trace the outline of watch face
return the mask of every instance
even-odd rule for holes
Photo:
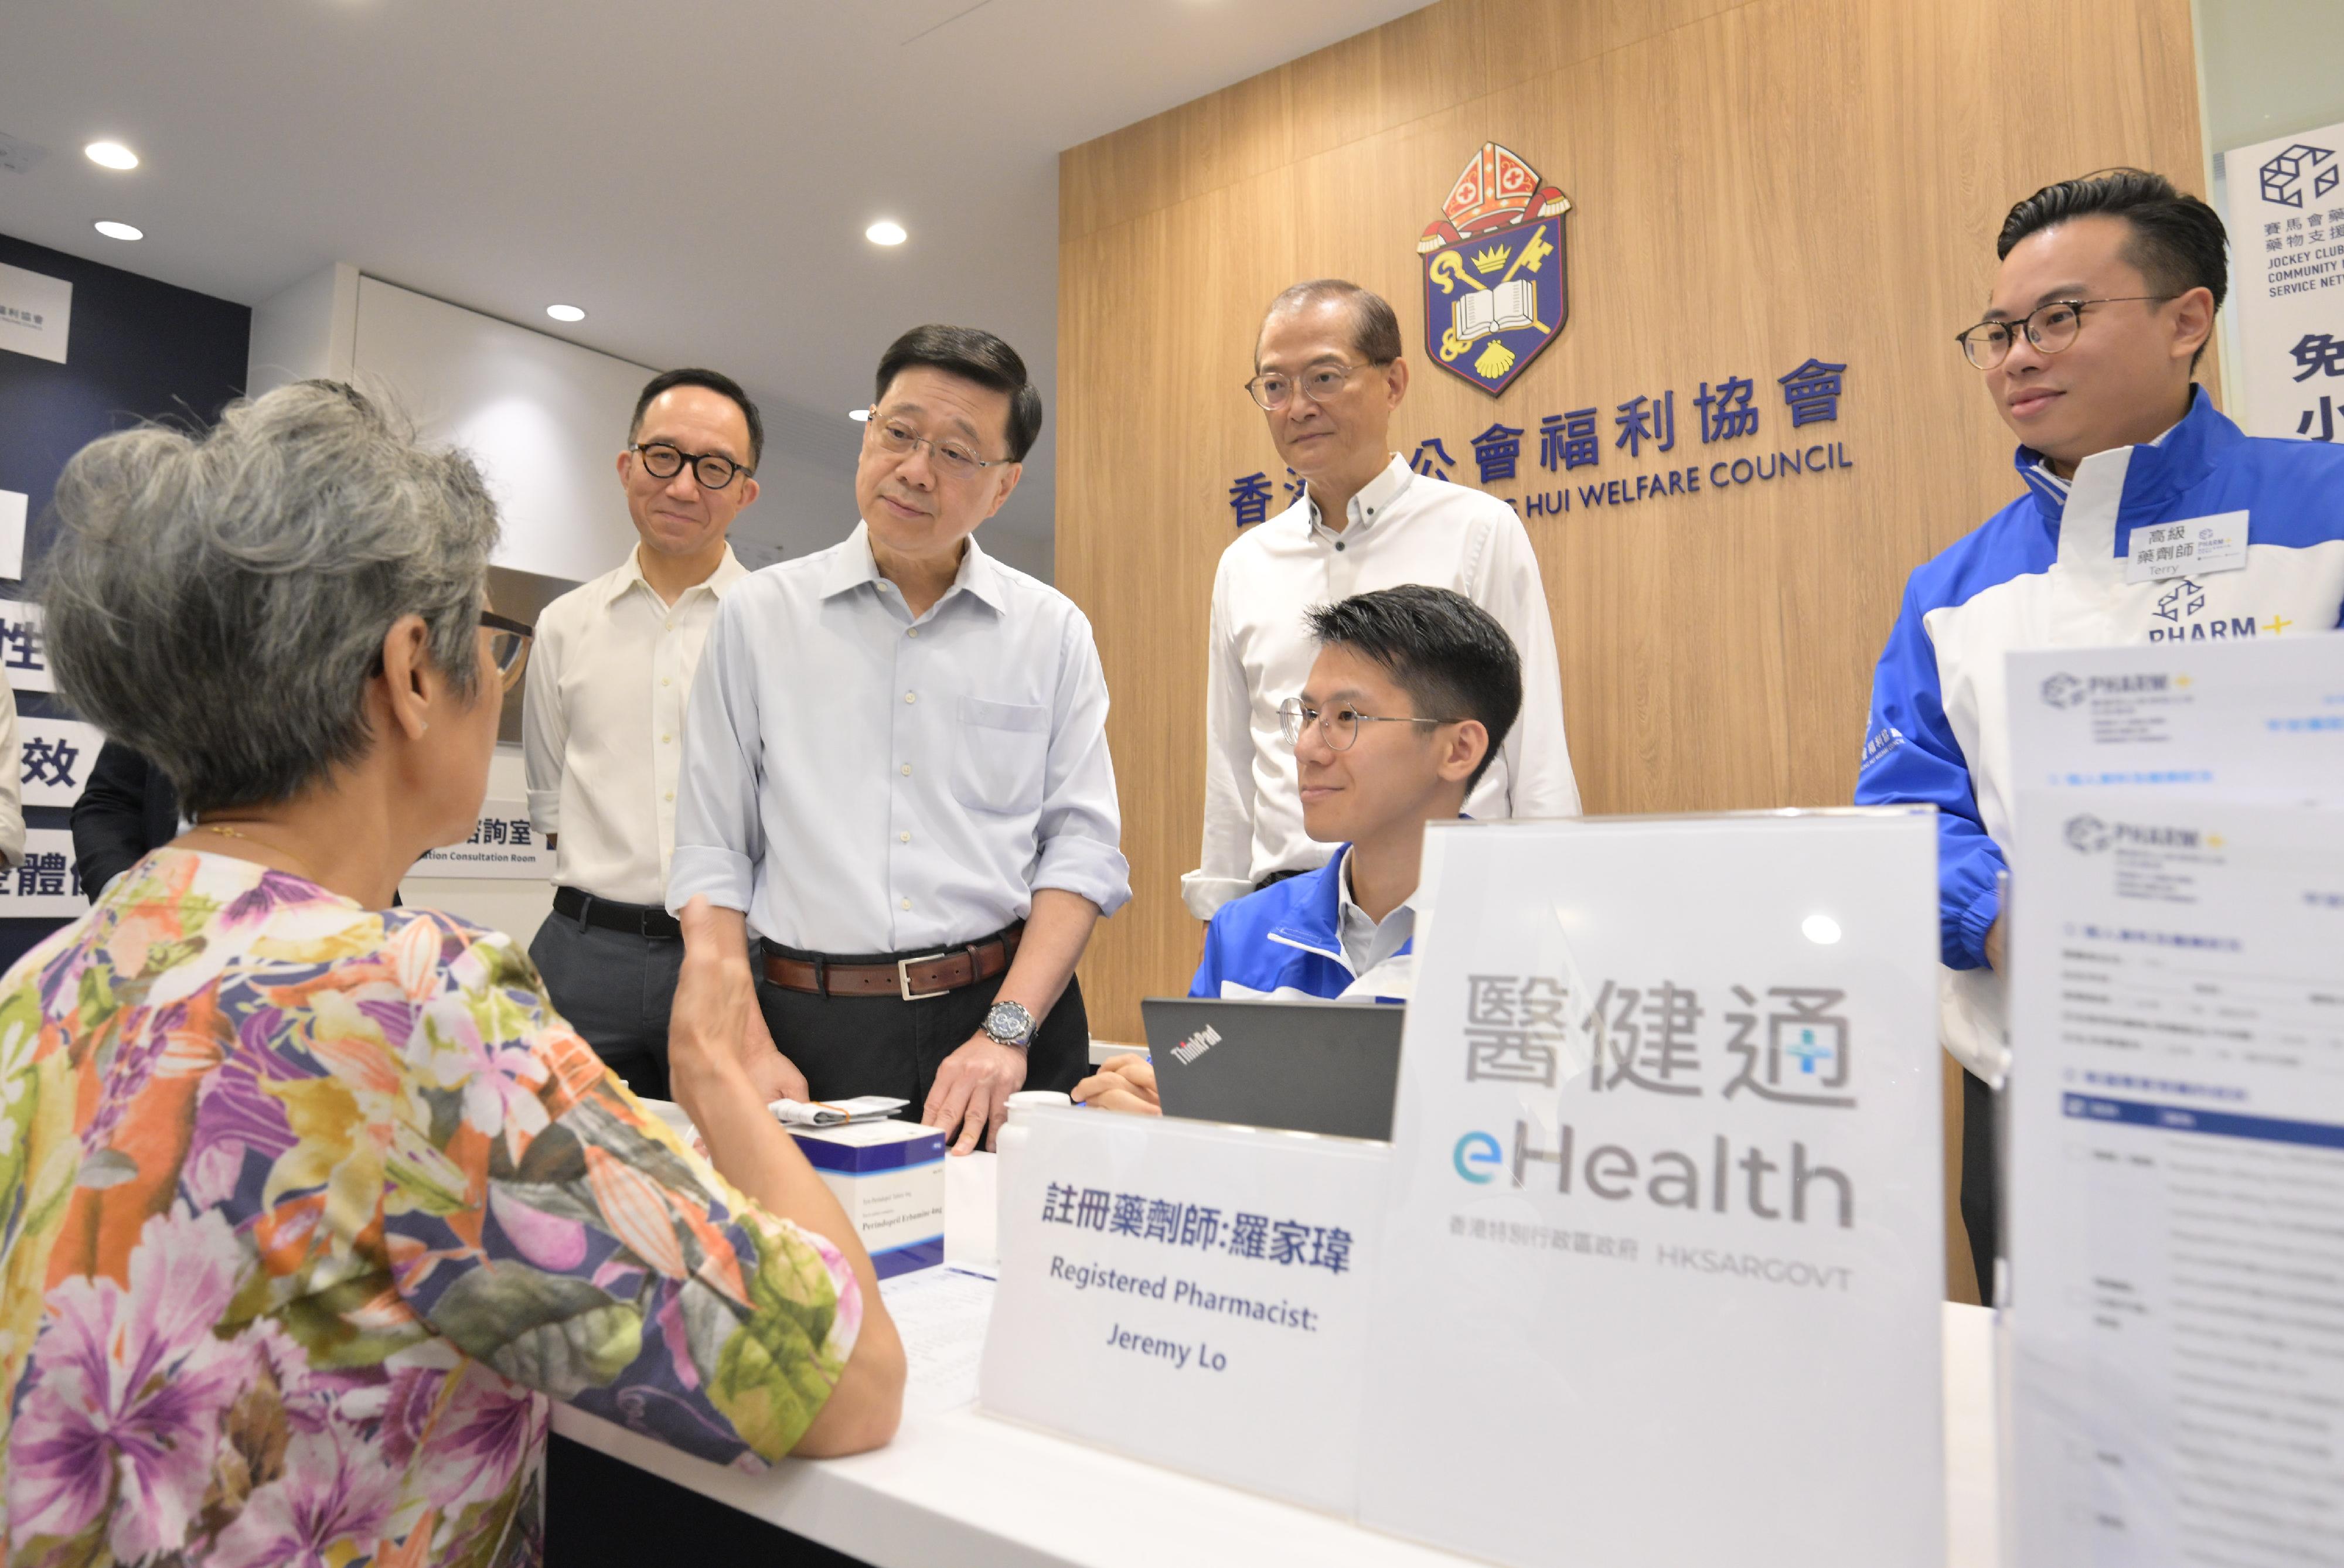
[[[1022,1005],[1015,1003],[996,1003],[990,1008],[986,1021],[986,1032],[995,1039],[1005,1042],[1015,1042],[1028,1033],[1034,1026],[1031,1016]]]

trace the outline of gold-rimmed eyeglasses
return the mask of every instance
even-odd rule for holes
[[[1263,410],[1275,412],[1286,406],[1297,392],[1310,402],[1322,406],[1338,395],[1359,371],[1389,364],[1389,360],[1348,364],[1335,360],[1313,366],[1295,377],[1280,372],[1262,372],[1245,383],[1244,389]]]
[[[949,480],[971,479],[986,469],[1013,460],[1008,459],[987,460],[978,457],[969,443],[956,437],[925,438],[903,419],[882,415],[873,409],[865,425],[866,438],[884,452],[896,457],[908,457],[923,447],[928,448],[934,466]]]

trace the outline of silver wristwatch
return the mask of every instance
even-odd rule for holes
[[[1025,1049],[1030,1047],[1036,1027],[1036,1021],[1030,1012],[1021,1004],[1012,1001],[997,1001],[990,1007],[985,1022],[985,1031],[995,1042]]]

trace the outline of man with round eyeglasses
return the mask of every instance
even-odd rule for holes
[[[1288,510],[1244,531],[1222,553],[1214,582],[1208,632],[1204,830],[1198,867],[1182,877],[1183,902],[1200,921],[1259,887],[1323,866],[1329,852],[1305,831],[1293,751],[1279,739],[1277,705],[1307,680],[1318,651],[1304,615],[1310,607],[1408,582],[1450,589],[1490,613],[1519,650],[1524,676],[1521,719],[1477,784],[1469,807],[1477,818],[1577,816],[1581,807],[1563,724],[1560,674],[1549,608],[1531,541],[1511,506],[1480,491],[1417,473],[1389,448],[1390,424],[1410,380],[1397,318],[1388,301],[1352,282],[1323,278],[1292,286],[1272,301],[1258,336],[1250,394],[1283,460],[1304,483]]]
[[[1013,494],[1042,422],[1041,400],[1015,351],[994,333],[930,325],[905,333],[882,355],[855,477],[860,522],[840,545],[755,574],[721,607],[694,692],[669,906],[704,894],[721,916],[719,938],[757,981],[744,1051],[753,1078],[771,1098],[900,1098],[964,1154],[992,1136],[1018,1088],[1071,1089],[1088,1067],[1088,1027],[1074,970],[1095,924],[1130,897],[1116,788],[1105,735],[1108,697],[1089,622],[1066,597],[984,552],[973,535]]]
[[[2344,451],[2319,443],[2247,438],[2192,380],[2227,287],[2224,227],[2211,207],[2155,174],[2118,168],[2049,185],[2012,207],[1997,238],[2000,264],[1983,319],[1956,338],[2019,445],[2016,463],[2026,491],[1913,575],[1877,671],[1855,800],[1860,804],[1930,803],[1940,825],[1941,1041],[1966,1069],[1962,1207],[1982,1285],[1992,1295],[1998,1229],[1990,1098],[2008,1062],[2001,878],[2012,805],[2005,657],[2011,649],[2296,635],[2337,629],[2344,604]]]
[[[667,1098],[668,1016],[683,955],[679,926],[666,908],[666,885],[676,837],[678,780],[684,751],[687,703],[705,641],[721,602],[748,574],[729,546],[730,525],[755,499],[763,427],[758,408],[738,383],[714,370],[684,368],[657,375],[642,389],[616,470],[640,542],[616,569],[552,602],[540,617],[524,700],[524,745],[530,816],[557,854],[555,904],[530,948],[559,1009],[638,1094]]]

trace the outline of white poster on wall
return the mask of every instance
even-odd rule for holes
[[[409,877],[551,879],[554,866],[554,855],[532,824],[524,802],[510,800],[485,800],[473,835],[464,843],[431,850],[409,871]]]
[[[36,602],[0,598],[0,670],[13,691],[54,693],[56,685],[46,657],[42,612]]]
[[[35,829],[25,832],[25,860],[20,867],[0,869],[0,919],[27,917],[48,918],[76,918],[88,912],[89,905],[79,891],[74,874],[76,858],[72,836],[67,829]]]
[[[0,489],[0,579],[19,580],[23,577],[23,558],[29,498],[23,493]]]
[[[1362,1439],[1360,1522],[1507,1564],[1941,1567],[1945,1548],[1940,1346],[1945,1272],[1935,817],[1925,810],[1435,825],[1426,841],[1432,913],[1408,1017],[1370,1342],[1375,1417]]]
[[[21,713],[18,720],[22,804],[28,806],[71,807],[79,798],[105,739],[100,730],[84,721]]]
[[[2233,383],[2240,392],[2239,423],[2248,435],[2344,441],[2344,123],[2227,151],[2223,156],[2230,210],[2228,217],[2238,334]]]
[[[0,349],[62,364],[66,362],[72,293],[71,282],[12,266],[0,265]]]

